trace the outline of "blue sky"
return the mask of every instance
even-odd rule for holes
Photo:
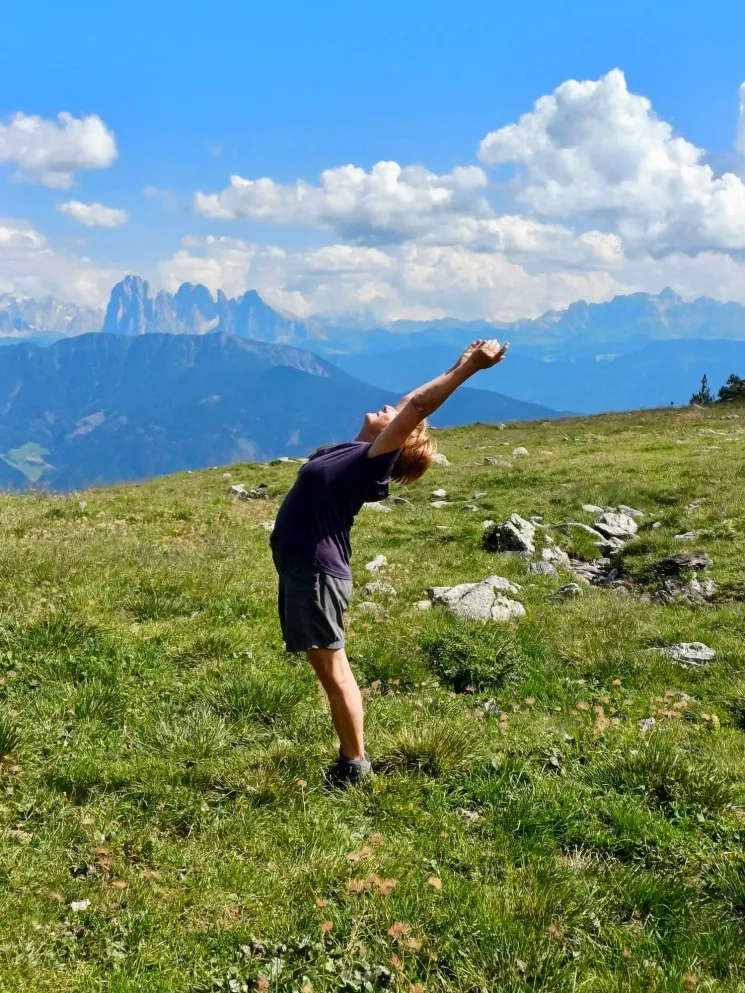
[[[62,110],[79,119],[96,114],[113,136],[117,154],[107,165],[74,169],[74,185],[65,190],[46,186],[10,152],[0,164],[0,214],[42,239],[44,248],[0,258],[0,289],[47,291],[96,304],[108,279],[135,270],[166,286],[191,275],[234,292],[255,284],[274,303],[300,313],[369,314],[381,319],[411,315],[516,316],[583,295],[595,299],[636,288],[655,290],[668,281],[684,292],[733,297],[742,278],[745,214],[740,217],[740,189],[707,187],[700,177],[693,182],[701,202],[699,219],[684,218],[686,197],[671,201],[664,218],[644,215],[650,191],[632,191],[633,210],[621,214],[619,177],[603,165],[603,188],[590,204],[570,188],[558,203],[545,197],[568,160],[535,163],[535,150],[524,145],[509,158],[503,146],[487,161],[477,153],[484,136],[516,122],[568,80],[599,81],[619,67],[629,94],[649,99],[654,117],[673,126],[672,139],[660,142],[685,173],[671,142],[679,135],[706,153],[717,179],[724,170],[745,174],[735,147],[739,88],[745,79],[745,5],[625,1],[621,4],[524,2],[510,5],[492,2],[262,3],[71,2],[56,5],[30,0],[3,7],[4,84],[0,96],[0,124],[16,112],[54,122]],[[318,186],[320,172],[353,163],[367,173],[380,161],[421,166],[438,178],[461,166],[485,170],[486,180],[413,179],[414,189],[437,187],[457,208],[430,205],[415,225],[390,220],[386,203],[371,218],[357,198],[345,220],[323,203],[310,213],[288,207],[298,178]],[[272,179],[271,202],[242,201],[194,210],[196,192],[219,196],[232,176]],[[523,219],[520,237],[490,234],[458,240],[452,229],[485,215]],[[71,201],[126,211],[128,222],[106,227],[82,225],[57,205]],[[589,100],[576,111],[597,138],[580,149],[579,174],[602,150],[605,110]],[[598,232],[609,240],[595,260],[554,228],[576,235]],[[629,156],[649,166],[640,145],[657,140],[643,120]],[[624,121],[623,90],[614,84],[608,98]],[[266,255],[267,246],[289,253],[280,265]],[[644,183],[669,182],[669,169]],[[156,187],[163,196],[143,196],[145,187]],[[541,242],[542,248],[526,250],[525,239]],[[360,196],[380,197],[378,187]]]

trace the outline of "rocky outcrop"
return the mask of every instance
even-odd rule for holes
[[[520,602],[506,597],[504,593],[519,594],[519,587],[501,576],[490,576],[478,583],[467,583],[449,587],[433,587],[428,590],[428,594],[433,604],[445,607],[450,613],[459,618],[466,619],[502,622],[525,616],[525,609]]]

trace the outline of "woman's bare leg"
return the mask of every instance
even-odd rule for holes
[[[365,756],[364,741],[364,720],[361,694],[343,647],[342,649],[311,649],[307,651],[307,657],[317,675],[328,698],[333,722],[340,742],[342,754],[349,759],[361,759]]]

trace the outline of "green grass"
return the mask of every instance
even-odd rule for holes
[[[745,419],[724,421],[716,409],[637,413],[495,429],[479,425],[438,434],[453,468],[435,467],[389,515],[363,512],[353,533],[356,594],[350,615],[349,653],[366,693],[369,748],[380,772],[372,784],[343,794],[324,790],[321,769],[333,758],[334,742],[324,701],[305,662],[283,655],[275,613],[275,581],[263,522],[273,517],[297,467],[249,465],[194,473],[71,496],[0,496],[0,991],[174,993],[220,990],[326,991],[395,990],[587,993],[745,989],[745,454]],[[586,559],[595,551],[576,528],[570,540],[561,527],[566,518],[591,523],[581,504],[628,504],[645,511],[638,537],[622,554],[622,567],[644,593],[660,559],[674,551],[706,548],[720,593],[710,606],[656,605],[638,596],[592,588],[573,601],[551,602],[548,596],[571,576],[531,576],[524,561],[487,552],[481,547],[481,520],[540,514],[558,544]],[[528,615],[512,626],[485,626],[414,608],[429,586],[479,580],[495,572],[519,584]],[[390,561],[380,576],[398,590],[379,617],[359,611],[366,562],[381,551]],[[705,670],[683,670],[651,649],[680,640],[705,642],[718,653]],[[226,495],[229,482],[268,483],[269,500],[233,504]],[[507,456],[520,444],[531,452],[510,467],[483,465],[486,455]],[[455,504],[438,512],[427,505],[439,486]],[[683,531],[700,532],[694,546],[673,541]],[[483,513],[463,514],[458,505],[473,501]],[[638,722],[651,715],[657,726],[644,734]]]

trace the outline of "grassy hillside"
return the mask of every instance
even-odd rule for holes
[[[369,787],[337,794],[322,787],[321,768],[332,758],[332,734],[323,702],[304,662],[283,656],[274,611],[274,582],[265,529],[297,466],[243,466],[195,473],[66,497],[0,496],[0,778],[0,991],[142,993],[226,990],[583,991],[745,990],[745,644],[742,596],[745,589],[745,421],[717,410],[648,412],[538,424],[449,430],[438,438],[453,467],[437,467],[387,514],[364,511],[354,532],[356,593],[350,624],[350,656],[368,693],[368,738],[380,773]],[[481,549],[482,519],[542,515],[554,540],[570,550],[562,520],[593,521],[581,504],[628,504],[644,512],[638,537],[623,552],[632,593],[592,587],[572,601],[549,601],[551,592],[574,577],[529,575],[525,561]],[[492,573],[520,583],[527,616],[511,625],[481,625],[414,608],[429,586],[480,580]],[[650,602],[656,562],[673,551],[706,549],[719,591],[710,605]],[[718,654],[704,669],[685,669],[652,649],[679,641],[703,641]],[[391,564],[378,576],[397,590],[396,598],[364,593],[365,563],[382,552]],[[267,483],[266,501],[232,503],[226,487]],[[434,488],[444,487],[455,504],[435,511],[428,504]],[[698,531],[696,544],[675,543],[675,533]],[[593,550],[575,529],[578,555]],[[372,599],[380,613],[358,608]],[[518,444],[531,454],[511,458]]]

